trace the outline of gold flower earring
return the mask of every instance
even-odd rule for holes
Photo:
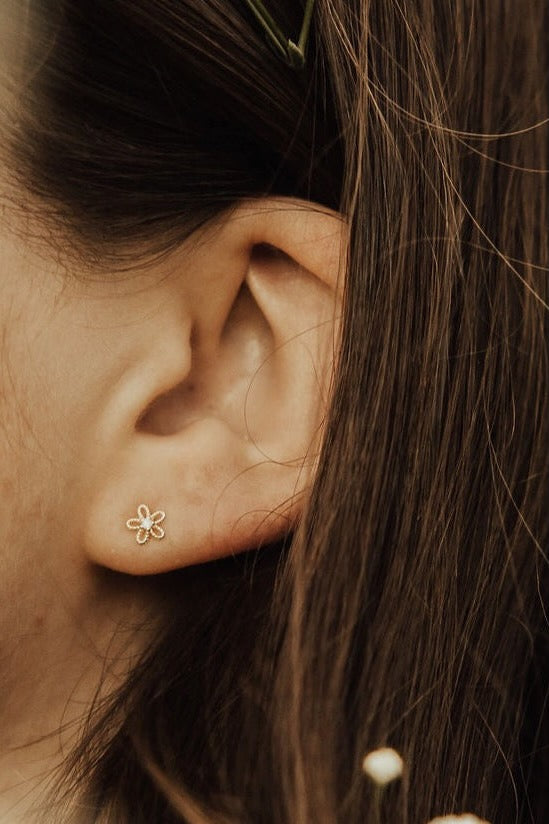
[[[131,518],[126,521],[127,528],[131,530],[137,530],[136,540],[138,544],[145,544],[152,537],[159,540],[165,537],[165,531],[159,524],[165,519],[166,513],[160,510],[150,513],[149,507],[144,504],[140,504],[137,509],[138,514],[138,518]]]

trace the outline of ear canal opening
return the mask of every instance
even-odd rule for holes
[[[293,258],[277,246],[265,242],[254,245],[251,256],[251,260],[259,262],[278,261],[290,262],[294,263]]]
[[[200,417],[192,412],[197,406],[197,386],[194,380],[190,377],[171,389],[155,398],[143,412],[136,423],[136,429],[139,433],[161,436],[168,436],[176,434],[195,420]]]
[[[183,381],[155,398],[141,414],[136,424],[137,431],[143,434],[162,436],[176,435],[195,422],[214,417],[220,419],[234,432],[241,435],[246,431],[246,400],[258,372],[271,369],[270,359],[275,347],[273,334],[263,313],[247,284],[243,281],[223,323],[222,318],[217,328],[203,329],[191,339],[192,350],[191,370]]]

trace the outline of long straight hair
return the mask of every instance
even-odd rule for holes
[[[545,708],[548,687],[549,417],[548,301],[549,23],[546,0],[317,0],[305,69],[292,69],[275,55],[243,0],[28,0],[29,41],[19,82],[2,125],[2,147],[12,185],[5,198],[26,214],[32,237],[55,244],[61,254],[103,271],[130,270],[144,257],[163,253],[242,198],[278,194],[308,198],[340,211],[351,226],[341,347],[316,480],[299,526],[282,544],[158,578],[167,607],[159,637],[121,691],[91,713],[85,739],[66,767],[65,789],[85,794],[87,814],[92,821],[281,824],[392,822],[419,824],[444,813],[472,811],[496,824],[549,821],[549,740]],[[405,776],[381,794],[363,775],[360,762],[367,751],[387,744],[401,751]],[[270,12],[288,36],[295,36],[303,16],[303,2],[266,0]]]

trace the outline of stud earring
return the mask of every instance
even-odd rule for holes
[[[152,537],[159,540],[165,537],[165,530],[159,525],[167,515],[164,511],[158,510],[151,514],[148,506],[141,504],[137,508],[138,518],[131,518],[126,521],[127,528],[131,530],[137,530],[136,540],[138,544],[145,544]]]

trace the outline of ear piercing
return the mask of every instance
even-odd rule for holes
[[[141,504],[137,508],[138,518],[130,518],[126,523],[127,528],[131,530],[137,530],[136,540],[138,544],[145,544],[152,537],[159,540],[165,537],[165,531],[159,524],[163,521],[166,515],[164,511],[158,510],[151,514],[148,506]]]

